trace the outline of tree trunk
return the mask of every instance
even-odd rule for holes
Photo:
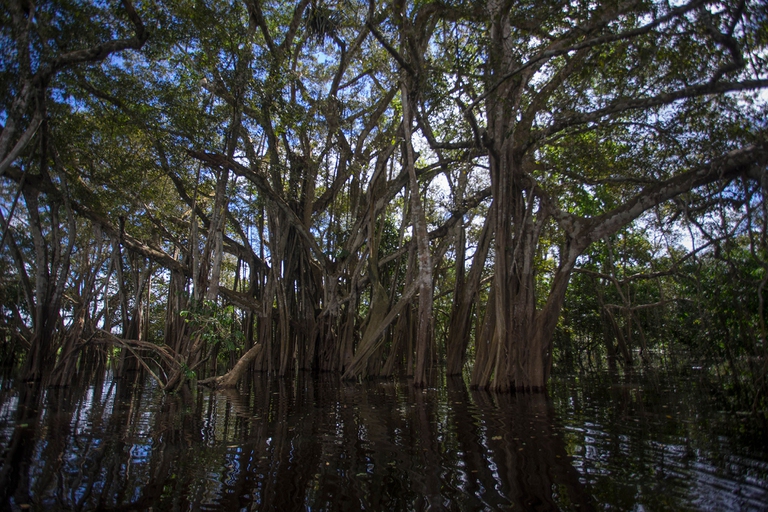
[[[412,344],[414,337],[413,320],[410,306],[406,305],[402,312],[399,316],[395,325],[392,335],[392,342],[389,355],[381,371],[381,376],[388,377],[393,375],[398,364],[405,369],[408,376],[413,376],[413,361]],[[410,289],[416,277],[416,253],[412,245],[406,256],[407,259],[405,281],[404,285],[406,289]]]
[[[464,264],[463,249],[460,253],[462,258],[457,257],[457,279],[447,340],[446,369],[447,375],[456,375],[461,374],[465,363],[466,352],[470,339],[473,306],[477,301],[481,280],[492,238],[493,214],[486,217],[478,246],[473,257],[472,266],[465,282],[462,278],[464,273],[459,271],[458,264],[463,271]],[[463,247],[464,240],[460,241]]]
[[[38,198],[39,191],[23,190],[24,194],[35,253],[35,262],[36,274],[34,303],[29,305],[33,322],[33,335],[30,341],[30,351],[27,357],[23,374],[26,380],[37,381],[50,377],[56,363],[58,347],[56,342],[62,299],[70,270],[70,258],[73,251],[76,237],[76,227],[74,215],[68,203],[64,204],[67,215],[66,245],[62,245],[63,235],[59,219],[60,204],[56,201],[51,200],[48,209],[50,225],[50,241],[46,243],[43,224],[40,214]],[[47,243],[50,243],[51,250],[49,253]]]
[[[616,348],[614,344],[616,337],[613,325],[613,320],[610,315],[605,306],[603,288],[599,280],[594,279],[593,283],[595,287],[603,333],[603,339],[606,349],[608,368],[612,371],[616,371]]]
[[[186,330],[186,324],[180,314],[185,305],[184,299],[187,279],[180,273],[171,269],[166,302],[166,313],[164,335],[164,343],[176,353],[180,352],[184,343],[184,338],[189,336]]]
[[[223,256],[223,233],[226,222],[226,212],[228,205],[227,191],[229,178],[229,168],[221,168],[218,172],[215,193],[213,211],[211,216],[207,239],[202,260],[206,262],[210,261],[210,277],[206,280],[208,285],[207,289],[203,295],[207,301],[217,301],[220,282],[221,267]],[[209,270],[206,265],[199,270],[207,274]]]
[[[427,364],[432,355],[434,342],[431,331],[433,300],[432,266],[429,248],[426,217],[421,203],[420,192],[415,170],[415,161],[412,143],[412,131],[411,101],[408,88],[403,80],[401,87],[405,151],[405,160],[404,164],[407,169],[409,177],[409,189],[413,231],[413,235],[416,239],[419,270],[417,281],[419,286],[418,319],[418,328],[415,341],[416,345],[413,381],[415,387],[424,387],[427,383]]]

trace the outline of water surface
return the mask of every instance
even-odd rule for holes
[[[146,380],[105,380],[92,386],[51,389],[37,394],[29,387],[3,389],[0,399],[0,509],[25,510],[477,510],[763,510],[768,508],[768,455],[764,430],[747,417],[717,410],[694,381],[651,374],[637,377],[559,377],[552,380],[549,395],[495,395],[468,390],[461,380],[447,382],[437,388],[418,390],[403,382],[340,383],[337,378],[300,376],[293,382],[256,377],[246,390],[214,393],[202,389],[194,395],[163,395]]]

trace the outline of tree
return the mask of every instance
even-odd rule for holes
[[[477,350],[487,353],[484,366],[475,366],[474,384],[499,390],[543,388],[547,379],[554,332],[570,276],[578,258],[591,243],[609,236],[654,206],[705,183],[747,175],[759,179],[764,171],[765,139],[760,129],[708,144],[709,129],[698,122],[701,116],[727,121],[745,117],[744,105],[725,93],[766,87],[763,64],[747,65],[764,42],[758,34],[762,8],[755,4],[711,4],[692,2],[674,8],[656,4],[524,6],[511,7],[502,2],[491,1],[472,12],[430,5],[421,10],[442,12],[444,18],[461,16],[484,36],[486,59],[473,75],[482,78],[458,91],[470,104],[453,118],[457,124],[482,105],[486,127],[473,131],[476,122],[465,121],[467,137],[463,141],[447,140],[432,146],[483,147],[489,162],[493,196],[495,269],[492,301],[487,305],[495,319]],[[544,305],[536,307],[537,256],[550,249],[541,245],[546,228],[557,229],[558,261]],[[590,215],[580,215],[563,208],[562,198],[570,194],[591,195],[606,187],[613,201]],[[582,144],[592,138],[606,165],[579,166],[579,160],[560,160],[560,154],[583,150]],[[654,146],[653,141],[664,138],[672,126],[686,133],[686,143]],[[629,142],[642,137],[650,142],[645,148],[634,149]],[[613,155],[608,152],[615,139],[622,145]],[[722,99],[704,103],[702,97]]]
[[[121,51],[141,48],[149,35],[131,3],[126,0],[122,4],[125,20],[107,10],[94,7],[78,12],[82,19],[72,20],[59,5],[44,5],[38,8],[34,5],[14,1],[4,4],[2,12],[4,30],[0,36],[3,52],[8,59],[1,78],[4,102],[2,109],[4,123],[0,137],[0,176],[7,174],[18,183],[18,189],[23,196],[33,249],[34,275],[30,278],[24,265],[31,259],[25,258],[9,230],[11,218],[3,219],[5,226],[3,238],[10,246],[25,289],[25,296],[32,323],[26,367],[26,378],[37,380],[53,370],[57,346],[54,340],[62,307],[62,299],[70,268],[70,260],[77,235],[74,212],[66,194],[67,183],[62,171],[55,144],[50,141],[49,117],[58,113],[56,108],[49,108],[50,98],[56,88],[56,77],[71,69],[100,62]],[[66,193],[49,196],[40,201],[40,187],[24,186],[30,175],[51,187],[55,181],[60,181]],[[86,31],[79,23],[84,21],[89,24]],[[19,167],[11,167],[24,157]]]
[[[161,384],[175,389],[194,375],[218,385],[233,386],[249,367],[283,376],[298,370],[335,371],[350,379],[402,372],[420,386],[428,384],[444,338],[448,373],[461,373],[473,347],[472,385],[499,391],[544,389],[552,365],[553,338],[573,270],[588,251],[601,265],[585,269],[621,281],[598,242],[625,235],[629,225],[650,209],[692,197],[715,185],[714,197],[735,180],[763,181],[766,160],[765,101],[753,92],[767,87],[765,9],[759,2],[689,2],[675,7],[662,2],[557,3],[459,2],[331,2],[304,0],[292,5],[248,0],[190,5],[170,1],[136,10],[126,1],[118,15],[98,6],[54,6],[37,12],[15,3],[3,11],[4,88],[8,91],[0,150],[3,179],[25,200],[24,209],[6,209],[8,227],[13,216],[32,224],[30,241],[9,234],[6,261],[13,261],[31,312],[35,301],[52,309],[41,317],[57,318],[73,272],[59,248],[76,253],[89,244],[75,235],[80,219],[96,227],[112,249],[109,261],[89,283],[106,283],[104,293],[90,293],[85,300],[103,304],[102,339],[141,361],[151,353],[163,370],[154,374]],[[231,347],[226,376],[220,375],[218,344],[183,320],[182,311],[229,313],[244,332],[243,346]],[[164,305],[163,340],[145,340],[148,282],[161,280]],[[603,304],[625,315],[616,325],[631,334],[637,304],[627,298]],[[435,306],[449,294],[454,299],[450,321],[435,320]],[[9,308],[6,323],[28,325],[21,308]],[[42,351],[54,366],[62,357],[50,343]],[[94,20],[82,31],[69,22],[81,17]],[[48,296],[42,291],[46,280],[57,283]],[[111,319],[119,308],[122,333]],[[41,25],[45,15],[63,22]]]

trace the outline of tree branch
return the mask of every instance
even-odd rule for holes
[[[631,110],[646,109],[672,103],[679,100],[690,98],[731,92],[752,90],[768,88],[768,79],[757,79],[738,82],[709,82],[683,88],[675,91],[663,93],[651,97],[641,98],[628,98],[616,101],[607,107],[591,112],[575,115],[567,119],[554,123],[551,127],[536,134],[532,143],[532,145],[552,135],[570,127],[596,121],[607,116]]]
[[[542,61],[574,51],[631,38],[647,33],[663,23],[694,9],[699,6],[705,4],[706,0],[696,0],[672,10],[667,14],[639,28],[615,34],[611,34],[595,37],[566,47],[558,46],[563,44],[563,40],[558,41],[548,47],[549,49],[541,52],[530,59],[524,64],[504,75],[485,92],[476,99],[468,106],[467,110],[473,109],[499,88],[503,83]],[[585,32],[583,28],[577,28],[569,32],[568,37]]]
[[[577,222],[581,225],[573,232],[587,237],[590,243],[614,233],[652,207],[696,187],[719,180],[730,180],[741,174],[751,177],[766,172],[765,166],[768,161],[768,149],[764,143],[762,146],[752,145],[732,151],[708,164],[647,187],[627,202],[612,210],[590,219],[581,218]]]
[[[321,250],[313,236],[307,230],[302,221],[285,200],[276,193],[269,184],[266,177],[234,161],[229,159],[223,155],[190,150],[187,154],[209,165],[216,167],[225,167],[231,170],[240,176],[244,177],[250,181],[255,185],[264,193],[268,200],[274,204],[285,214],[288,221],[297,231],[317,257],[327,269],[330,263],[327,256]]]

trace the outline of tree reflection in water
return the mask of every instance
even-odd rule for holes
[[[639,493],[626,480],[629,469],[649,462],[659,450],[652,437],[671,428],[663,423],[657,434],[645,429],[621,433],[621,421],[635,425],[635,414],[650,415],[648,407],[636,410],[637,392],[590,392],[588,400],[605,406],[582,407],[585,397],[571,385],[553,385],[553,400],[541,395],[495,395],[468,390],[462,380],[450,380],[438,389],[417,390],[404,382],[341,383],[330,377],[311,378],[307,374],[293,382],[258,378],[239,391],[164,396],[152,387],[151,381],[122,379],[82,388],[50,389],[38,394],[26,387],[4,390],[0,407],[0,439],[3,449],[0,477],[1,508],[146,510],[441,510],[515,509],[520,510],[590,510],[600,505],[621,509],[637,507]],[[668,502],[648,497],[648,503],[666,508],[698,508],[690,492],[672,492]],[[595,415],[604,415],[602,444],[591,438]],[[599,452],[600,461],[594,461],[585,449]],[[652,489],[654,475],[641,475]]]
[[[561,440],[553,430],[552,410],[543,396],[492,396],[481,393],[469,394],[461,381],[452,381],[443,389],[418,390],[404,383],[345,384],[330,378],[316,380],[306,377],[291,385],[283,380],[257,379],[245,395],[234,391],[216,394],[201,392],[194,396],[162,396],[148,382],[120,380],[78,389],[50,389],[36,396],[32,388],[5,391],[2,413],[3,466],[1,487],[5,508],[123,509],[275,509],[392,510],[506,508],[540,509],[589,507]]]

